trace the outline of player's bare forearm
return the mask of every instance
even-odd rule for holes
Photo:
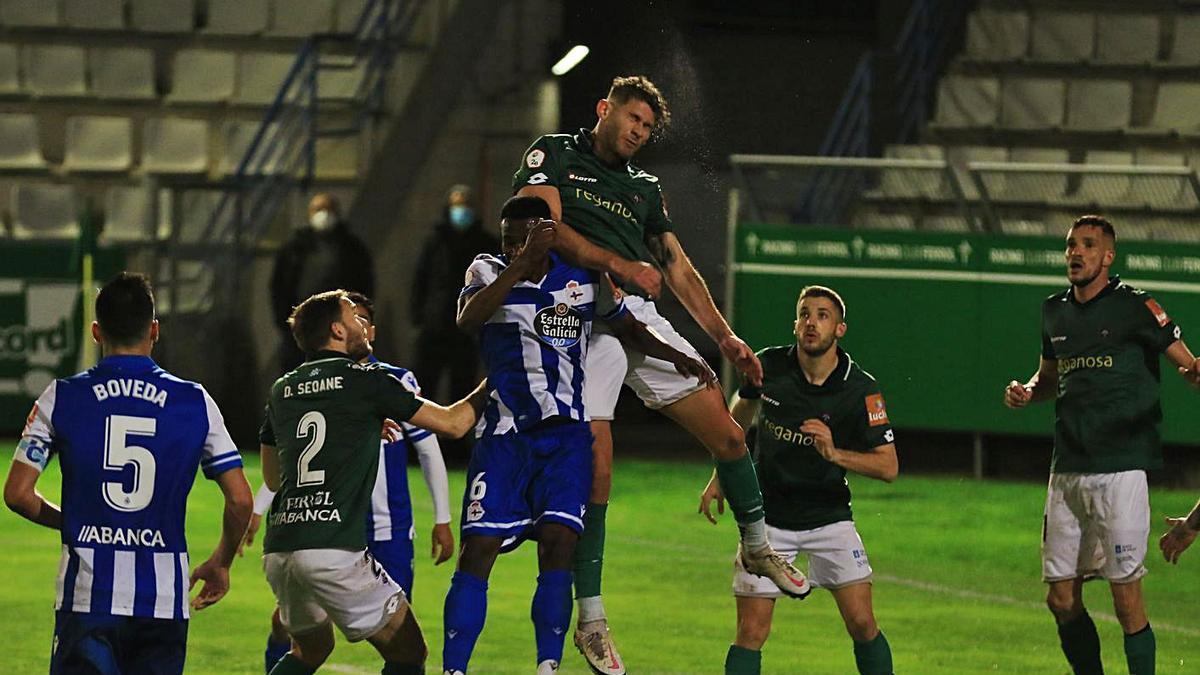
[[[683,250],[676,236],[669,232],[650,239],[656,243],[651,246],[664,270],[666,283],[688,312],[714,342],[720,345],[722,341],[733,333],[728,323],[717,308],[706,283]]]
[[[463,437],[473,428],[478,417],[486,404],[487,392],[487,381],[483,380],[471,394],[449,406],[443,406],[420,397],[416,398],[422,405],[410,419],[409,423],[441,435],[457,439]]]
[[[46,499],[35,489],[36,481],[41,476],[38,470],[22,462],[14,461],[6,481],[4,491],[4,500],[9,509],[36,524],[55,530],[62,530],[62,513],[59,507]]]
[[[278,458],[277,447],[261,443],[260,448],[261,469],[264,482],[273,493],[279,491],[281,480],[280,468]]]
[[[224,495],[225,502],[222,523],[222,535],[213,556],[217,563],[225,567],[231,565],[240,544],[244,538],[250,518],[253,512],[254,499],[243,471],[240,467],[225,471],[215,478]]]
[[[894,444],[889,443],[872,449],[866,452],[857,452],[839,449],[835,451],[832,461],[839,466],[855,473],[887,482],[895,481],[899,471],[898,460]]]
[[[468,332],[477,332],[502,305],[505,298],[515,285],[525,275],[525,267],[514,263],[505,268],[492,283],[464,299],[460,297],[457,321],[457,326],[462,330]]]
[[[1167,349],[1165,353],[1168,358],[1176,367],[1181,376],[1191,385],[1200,388],[1200,363],[1183,341],[1176,339]]]
[[[759,399],[746,399],[741,397],[735,392],[730,408],[730,413],[733,419],[745,430],[749,430],[756,419],[761,404]]]

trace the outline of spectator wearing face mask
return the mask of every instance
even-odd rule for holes
[[[340,207],[336,198],[325,192],[312,197],[308,207],[308,223],[294,231],[276,254],[270,285],[273,317],[280,334],[280,358],[281,372],[287,372],[302,362],[303,358],[286,322],[294,307],[313,294],[338,288],[373,296],[375,289],[371,255],[364,243],[350,231],[348,224],[342,220]]]
[[[463,272],[480,253],[493,253],[499,250],[499,239],[485,230],[473,204],[471,188],[460,184],[448,189],[443,216],[423,246],[412,282],[411,316],[418,333],[415,349],[414,369],[432,400],[449,400],[457,394],[470,392],[478,380],[479,367],[476,342],[473,337],[460,331],[456,324],[456,310],[458,295],[463,286]],[[444,372],[449,376],[448,390],[441,384]]]

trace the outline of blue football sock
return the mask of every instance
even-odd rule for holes
[[[265,666],[265,672],[269,673],[274,666],[290,649],[290,641],[278,642],[269,633],[264,654]]]
[[[538,663],[550,659],[561,663],[565,636],[571,620],[572,606],[571,596],[572,586],[572,573],[567,570],[552,570],[540,574],[537,579],[537,589],[534,595],[531,608],[531,618],[534,624]]]
[[[487,582],[465,572],[459,571],[453,575],[451,586],[444,603],[444,624],[445,638],[443,650],[443,671],[467,671],[467,666],[474,647],[484,625],[487,607]]]

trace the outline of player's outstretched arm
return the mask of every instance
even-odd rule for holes
[[[559,223],[559,234],[553,247],[573,265],[607,273],[626,283],[630,283],[639,288],[652,299],[661,296],[662,275],[652,266],[642,261],[631,261],[592,243],[577,232],[569,224],[562,222],[561,198],[557,187],[546,185],[536,186],[526,185],[517,192],[517,196],[533,196],[541,198],[549,205],[553,219]]]
[[[225,596],[229,589],[229,568],[244,537],[253,508],[253,497],[241,466],[223,472],[215,478],[224,496],[225,504],[222,523],[222,533],[217,546],[207,560],[195,568],[190,579],[189,590],[199,582],[204,582],[200,592],[191,602],[192,609],[201,610],[217,602]]]
[[[607,322],[615,335],[627,346],[646,355],[672,363],[678,372],[686,377],[697,377],[699,381],[707,386],[715,386],[717,377],[706,364],[691,357],[676,349],[649,331],[643,323],[635,318],[629,312],[625,311]]]
[[[487,394],[487,381],[483,380],[470,395],[447,407],[416,396],[420,407],[407,422],[413,425],[450,438],[460,438],[466,435],[473,427],[486,402]]]
[[[59,507],[45,499],[36,489],[36,482],[42,473],[35,468],[21,461],[13,461],[4,488],[4,502],[10,510],[35,523],[57,531],[62,529],[62,513]]]
[[[1200,359],[1196,358],[1184,342],[1177,339],[1167,349],[1165,353],[1169,360],[1176,365],[1179,373],[1188,383],[1194,387],[1200,388]]]
[[[1160,538],[1159,544],[1165,560],[1176,565],[1181,555],[1192,543],[1200,532],[1200,502],[1197,502],[1187,517],[1181,518],[1167,518],[1165,522],[1172,527]]]
[[[677,236],[671,231],[647,238],[650,249],[664,270],[667,284],[683,305],[705,332],[719,347],[723,356],[731,361],[752,384],[761,385],[762,377],[762,367],[757,357],[747,344],[736,335],[716,306],[707,285],[682,248]]]
[[[1004,392],[1004,403],[1007,407],[1015,409],[1024,407],[1030,403],[1051,400],[1056,396],[1058,383],[1057,360],[1041,357],[1038,371],[1024,384],[1014,380],[1007,385]]]
[[[435,566],[452,558],[455,549],[454,538],[450,526],[451,518],[449,502],[449,492],[447,471],[439,443],[436,436],[428,435],[413,442],[424,479],[432,500],[434,516],[434,523],[431,535],[431,552]]]

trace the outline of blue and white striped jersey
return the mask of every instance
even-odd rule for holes
[[[609,282],[597,273],[571,266],[551,251],[551,267],[541,282],[520,281],[514,286],[494,315],[487,320],[480,333],[481,351],[488,375],[489,401],[476,427],[476,437],[526,430],[551,417],[560,416],[588,422],[583,400],[584,360],[592,322],[597,317],[608,320],[616,318],[626,311],[623,301],[616,296]],[[466,297],[493,283],[508,264],[507,257],[485,254],[477,257],[467,270],[462,296]]]
[[[62,474],[62,553],[57,582],[56,609],[84,613],[174,619],[189,618],[188,595],[189,563],[184,532],[186,501],[199,467],[210,480],[225,471],[242,466],[241,456],[226,430],[219,409],[201,385],[174,377],[143,356],[120,355],[107,357],[89,371],[51,383],[33,406],[13,460],[44,470],[52,456],[59,456]]]
[[[409,449],[425,439],[437,439],[431,432],[402,421],[402,438],[394,442],[381,442],[379,468],[372,494],[368,520],[367,536],[368,542],[385,541],[401,538],[412,539],[414,535],[411,498],[408,482],[407,464]],[[384,363],[385,367],[408,389],[416,395],[420,395],[420,388],[414,375],[408,369]],[[370,356],[372,362],[378,361],[375,357]]]

